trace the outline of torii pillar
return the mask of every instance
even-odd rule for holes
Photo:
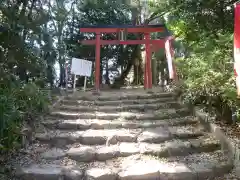
[[[96,33],[96,40],[95,55],[95,89],[98,94],[100,90],[100,58],[101,54],[100,56],[101,45],[100,43],[101,39],[101,35],[100,33]]]

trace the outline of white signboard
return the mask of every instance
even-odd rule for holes
[[[72,60],[71,73],[75,75],[85,76],[89,77],[91,76],[92,68],[92,62],[87,60],[82,59],[72,58]]]

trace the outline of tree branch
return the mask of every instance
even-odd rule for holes
[[[160,14],[161,15],[157,15],[159,14],[158,12],[154,12],[154,14],[153,12],[149,18],[145,20],[144,24],[146,25],[150,23],[152,21],[163,16],[165,13],[165,12]]]

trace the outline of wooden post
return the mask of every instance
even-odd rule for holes
[[[68,89],[68,66],[66,62],[65,64],[65,87],[67,91]]]
[[[85,76],[84,83],[84,91],[86,91],[86,86],[87,80],[87,76]]]
[[[73,90],[76,91],[76,74],[74,74],[74,81],[73,86]]]
[[[147,63],[145,59],[144,72],[144,89],[147,89],[148,87],[148,77],[147,74],[148,76],[147,69]],[[146,56],[146,55],[145,54],[145,56]],[[146,60],[146,57],[145,58]]]

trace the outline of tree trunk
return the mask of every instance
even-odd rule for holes
[[[60,80],[59,87],[65,87],[65,68],[64,64],[61,63],[60,66]]]
[[[143,84],[143,77],[144,73],[143,66],[143,60],[141,52],[140,46],[139,44],[138,49],[136,55],[136,57],[134,59],[134,77],[133,84],[137,85],[142,84]],[[138,61],[138,63],[137,65],[135,61]]]
[[[121,85],[125,85],[124,84],[125,79],[129,73],[131,69],[134,64],[135,60],[137,57],[138,49],[140,49],[139,45],[135,45],[135,47],[132,53],[127,65],[125,69],[122,73],[120,77],[116,79],[114,83],[115,85],[117,84],[121,86]]]
[[[160,72],[159,70],[160,74],[160,77],[161,81],[160,79],[161,83],[160,81],[162,87],[163,86],[165,85],[165,79],[166,81],[165,76],[165,58],[163,61],[161,58],[159,68]]]
[[[219,9],[217,10],[218,12],[218,14],[221,26],[224,31],[225,29],[225,14],[224,10],[225,6],[225,0],[220,0],[219,3]]]
[[[142,60],[143,61],[141,53],[141,45],[135,45],[130,57],[131,57],[126,66],[125,70],[123,70],[121,76],[115,80],[114,84],[116,85],[117,84],[121,86],[122,85],[124,85],[125,78],[127,77],[133,66],[134,66],[134,84],[138,83],[137,82],[137,79],[142,85],[143,81],[143,76],[144,72],[142,64],[143,64]],[[140,24],[140,18],[139,13],[140,13],[138,8],[133,8],[131,9],[132,17],[132,24],[135,25]],[[137,67],[136,68],[135,61],[137,58],[139,61],[139,66]],[[142,35],[138,35],[137,39],[143,39],[143,37]],[[137,72],[138,70],[138,74],[137,76]],[[124,53],[123,57],[125,55]]]
[[[106,69],[105,80],[105,84],[110,85],[109,74],[108,60],[107,59],[106,65]]]
[[[156,58],[152,58],[152,64],[151,62],[152,66],[152,81],[153,85],[155,85],[156,87],[157,83],[157,62]]]
[[[133,83],[134,85],[138,85],[142,84],[143,74],[142,63],[139,63],[139,65],[134,65],[134,78]]]

